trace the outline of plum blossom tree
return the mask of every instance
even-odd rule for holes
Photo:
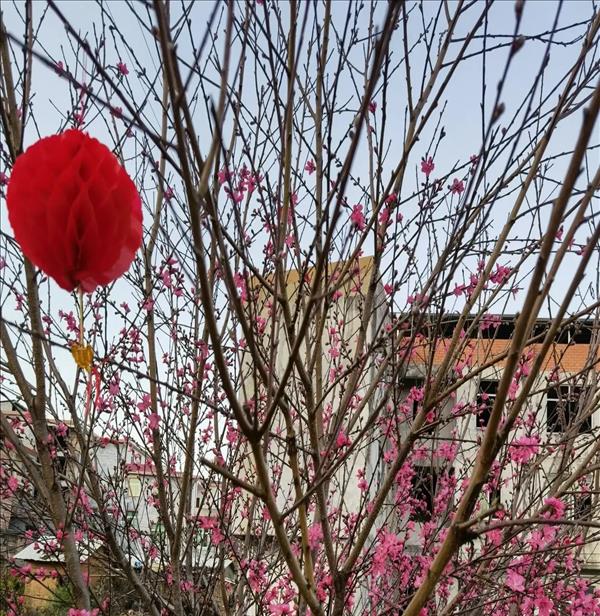
[[[107,143],[137,185],[144,208],[144,245],[122,279],[80,297],[61,290],[24,258],[2,214],[0,269],[2,399],[0,486],[3,531],[20,521],[19,548],[30,545],[29,560],[3,545],[3,579],[13,580],[0,608],[8,614],[27,613],[22,587],[36,582],[51,593],[67,587],[70,615],[117,614],[133,608],[145,614],[484,615],[600,614],[598,520],[600,486],[598,209],[599,13],[594,3],[353,2],[75,3],[25,1],[3,8],[0,45],[3,197],[17,156],[40,137],[76,127]],[[85,337],[94,350],[93,371],[78,369],[70,355],[71,346]]]

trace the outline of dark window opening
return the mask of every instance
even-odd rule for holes
[[[63,454],[59,454],[55,459],[55,465],[57,472],[61,475],[65,475],[67,460],[66,456]]]
[[[584,391],[582,387],[570,385],[560,385],[562,386],[550,388],[547,393],[547,423],[549,432],[557,433],[564,432],[570,428],[576,421],[579,409],[579,401]],[[587,415],[584,419],[579,421],[579,434],[591,431],[591,416]]]
[[[482,339],[507,340],[511,339],[514,329],[514,321],[508,321],[502,320],[497,324],[495,323],[489,327],[488,327],[479,331]]]
[[[401,383],[402,397],[405,402],[411,394],[415,394],[415,390],[423,390],[425,383],[424,379],[410,378],[404,378]],[[414,420],[422,407],[423,401],[414,399],[412,401],[412,419]],[[419,433],[428,435],[433,433],[435,429],[435,423],[428,424],[427,419],[426,419]],[[423,396],[424,391],[420,392]]]
[[[581,324],[576,324],[573,335],[573,342],[580,344],[591,344],[592,334],[592,328],[588,326]]]
[[[425,522],[430,520],[433,513],[435,496],[438,480],[438,470],[430,466],[416,466],[412,481],[412,493],[411,495],[412,507],[410,519],[419,522]]]
[[[556,343],[567,344],[571,343],[584,344],[590,344],[593,330],[592,322],[588,321],[580,321],[560,330],[556,335],[554,339]],[[473,337],[478,334],[484,339],[510,340],[512,337],[515,325],[515,317],[504,316],[499,323],[487,328],[480,330],[476,327]],[[458,321],[454,315],[447,315],[440,324],[440,336],[447,338],[451,338]],[[533,328],[532,335],[537,336],[544,335],[548,330],[551,322],[547,320],[540,320],[535,323]],[[466,330],[473,325],[473,318],[468,318],[464,326]]]
[[[573,517],[577,520],[591,520],[592,516],[592,494],[588,492],[588,493],[573,494]]]
[[[68,442],[67,438],[68,434],[58,434],[55,430],[54,432],[54,437],[59,448],[66,451],[68,446]]]
[[[556,336],[555,341],[560,344],[570,344],[574,343],[579,344],[590,344],[592,331],[591,327],[583,324],[576,324],[563,329]]]
[[[477,410],[476,423],[478,428],[485,428],[488,424],[497,394],[498,385],[498,381],[486,380],[481,380],[477,397]]]
[[[471,337],[475,338],[480,337],[484,339],[489,339],[506,340],[511,339],[514,329],[515,322],[513,318],[509,317],[505,317],[500,320],[495,322],[489,327],[480,328],[481,321],[477,320],[471,332]],[[450,316],[441,323],[440,331],[442,337],[451,338],[458,322],[458,318]],[[474,318],[469,318],[464,324],[464,329],[469,330],[474,324]]]
[[[423,379],[409,378],[404,378],[400,383],[401,395],[403,400],[407,399],[413,389],[419,389],[423,388],[424,383]],[[412,416],[414,420],[418,412],[421,401],[413,400],[412,403]]]

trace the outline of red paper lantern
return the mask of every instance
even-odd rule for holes
[[[112,152],[103,144],[81,131],[75,129],[39,140],[17,158],[12,171],[7,193],[7,203],[9,218],[16,239],[25,255],[34,264],[55,280],[59,286],[68,291],[79,287],[86,292],[91,292],[98,286],[107,285],[127,271],[141,243],[142,235],[142,215],[140,198],[135,185]]]

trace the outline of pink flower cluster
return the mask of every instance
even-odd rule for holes
[[[264,177],[259,174],[251,172],[244,163],[241,169],[237,173],[237,178],[235,173],[223,167],[217,174],[217,178],[219,185],[223,186],[225,183],[224,191],[234,203],[240,203],[244,200],[245,196],[251,196]]]
[[[536,456],[539,450],[540,440],[539,436],[523,436],[514,440],[510,447],[510,456],[512,461],[516,463],[526,463],[534,457]]]

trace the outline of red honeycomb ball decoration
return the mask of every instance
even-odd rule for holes
[[[98,140],[77,129],[71,129],[60,134],[40,139],[17,158],[12,171],[7,192],[7,205],[10,222],[16,239],[26,257],[68,292],[77,288],[90,293],[98,286],[104,286],[118,278],[128,270],[142,241],[142,214],[140,197],[135,185],[114,154]]]

